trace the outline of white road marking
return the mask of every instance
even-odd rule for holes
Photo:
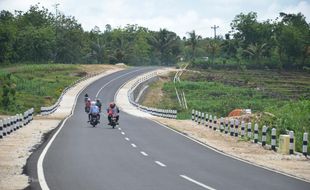
[[[125,135],[125,133],[123,132],[120,133],[123,135]]]
[[[138,147],[136,145],[132,143],[131,146],[135,148]]]
[[[193,179],[189,177],[184,175],[181,175],[179,176],[193,183],[195,183],[195,184],[200,186],[206,189],[211,190],[217,190],[213,188],[204,184]]]
[[[166,165],[158,161],[155,161],[155,163],[162,167],[166,167]]]
[[[125,140],[130,141],[130,139],[126,137]]]
[[[39,157],[37,164],[37,168],[38,178],[39,184],[42,190],[49,190],[44,174],[43,165],[43,161],[47,152],[49,148],[60,131],[63,127],[67,120],[69,118],[74,114],[77,101],[77,99],[83,90],[87,88],[90,84],[89,84],[86,86],[82,87],[82,88],[75,97],[75,102],[72,110],[71,111],[70,115],[64,120],[62,124],[45,147]],[[115,80],[122,77],[127,75],[130,73],[136,72],[141,70],[143,69],[138,69],[140,70],[133,71],[120,76],[110,81],[100,89],[96,95],[96,99],[99,94],[100,91],[110,83]],[[92,82],[92,83],[106,76],[108,75],[105,75],[100,78]]]
[[[97,99],[99,94],[107,85],[116,80],[123,77],[124,76],[125,76],[132,73],[137,72],[141,70],[144,70],[142,69],[144,68],[132,71],[120,76],[113,79],[108,82],[103,86],[100,88],[96,95],[96,99]]]
[[[123,130],[120,128],[118,128],[118,130]]]
[[[142,151],[140,153],[145,156],[148,156],[148,154]]]

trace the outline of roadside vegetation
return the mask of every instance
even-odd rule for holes
[[[76,65],[56,64],[26,64],[21,65],[11,65],[2,67],[0,73],[0,95],[0,114],[15,114],[26,110],[33,106],[36,112],[39,112],[41,106],[51,105],[56,102],[64,88],[68,86],[76,80],[86,75],[89,70],[86,66],[75,64]],[[98,67],[98,71],[103,68]]]
[[[177,89],[184,90],[189,109],[185,110],[180,107],[175,92],[173,80],[174,73],[170,74],[170,79],[165,78],[165,82],[158,82],[151,85],[142,104],[144,105],[166,109],[178,109],[178,119],[190,119],[191,115],[191,110],[194,109],[209,113],[218,117],[227,117],[230,112],[235,109],[251,109],[257,116],[251,122],[258,122],[260,126],[265,125],[269,126],[268,133],[270,133],[272,127],[276,127],[278,135],[286,133],[286,130],[293,130],[296,134],[296,148],[300,150],[303,132],[310,132],[310,122],[309,118],[310,110],[310,74],[303,72],[292,72],[264,70],[229,70],[208,69],[198,71],[192,70],[186,71],[181,78],[181,82],[177,84]],[[147,101],[149,94],[163,94],[157,99],[151,98],[153,102]]]

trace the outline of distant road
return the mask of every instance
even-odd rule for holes
[[[68,119],[48,150],[43,163],[43,167],[46,181],[50,189],[61,190],[202,190],[206,189],[229,190],[310,190],[309,183],[251,165],[231,158],[218,153],[154,122],[146,119],[132,116],[122,112],[120,122],[120,128],[112,129],[108,126],[106,116],[102,116],[100,125],[94,128],[87,124],[87,116],[84,111],[83,95],[87,92],[93,99],[100,88],[106,85],[98,95],[103,103],[103,111],[108,103],[114,99],[114,95],[122,84],[133,78],[155,68],[133,68],[117,72],[102,78],[86,88],[79,97],[72,117]],[[35,163],[40,152],[29,160],[30,164]],[[39,188],[38,183],[32,183],[33,189]],[[32,173],[30,175],[37,176]]]

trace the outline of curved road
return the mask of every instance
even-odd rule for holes
[[[46,181],[50,189],[65,190],[183,190],[201,190],[206,189],[231,190],[256,189],[285,190],[310,189],[309,183],[270,171],[236,160],[218,153],[154,122],[149,120],[132,116],[122,112],[119,129],[112,129],[106,125],[107,121],[106,116],[102,116],[100,125],[94,128],[87,124],[87,116],[84,111],[83,95],[87,92],[93,99],[100,89],[105,86],[99,93],[99,97],[105,106],[114,99],[114,95],[122,84],[136,76],[155,68],[133,68],[103,77],[86,88],[77,99],[77,104],[72,117],[68,119],[48,150],[43,162],[43,167]],[[37,158],[33,158],[31,162],[36,163]]]

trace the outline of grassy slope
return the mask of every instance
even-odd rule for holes
[[[16,101],[9,106],[9,109],[5,109],[1,103],[0,104],[0,114],[13,114],[21,112],[31,107],[34,107],[36,112],[39,112],[40,107],[43,106],[51,105],[56,102],[63,89],[69,85],[74,81],[86,75],[86,67],[82,65],[49,64],[36,65],[28,64],[26,65],[14,65],[10,66],[2,67],[0,73],[0,80],[6,73],[11,73],[12,75],[11,79],[16,86]],[[0,84],[0,103],[2,100],[2,88]]]
[[[229,112],[236,108],[250,108],[254,112],[269,112],[275,115],[276,119],[266,114],[258,121],[261,125],[265,124],[277,128],[279,134],[284,133],[286,129],[295,131],[297,139],[297,149],[300,150],[301,145],[302,133],[306,131],[310,133],[310,75],[305,73],[291,72],[257,71],[258,70],[238,71],[214,70],[206,70],[202,72],[187,72],[181,77],[182,82],[178,85],[178,89],[183,89],[186,94],[189,110],[182,110],[178,105],[174,89],[174,84],[171,82],[162,83],[162,89],[164,96],[157,102],[150,106],[154,106],[164,108],[173,108],[179,110],[178,118],[190,118],[190,113],[191,109],[196,109],[220,116],[227,116]],[[270,133],[270,129],[267,131]]]

